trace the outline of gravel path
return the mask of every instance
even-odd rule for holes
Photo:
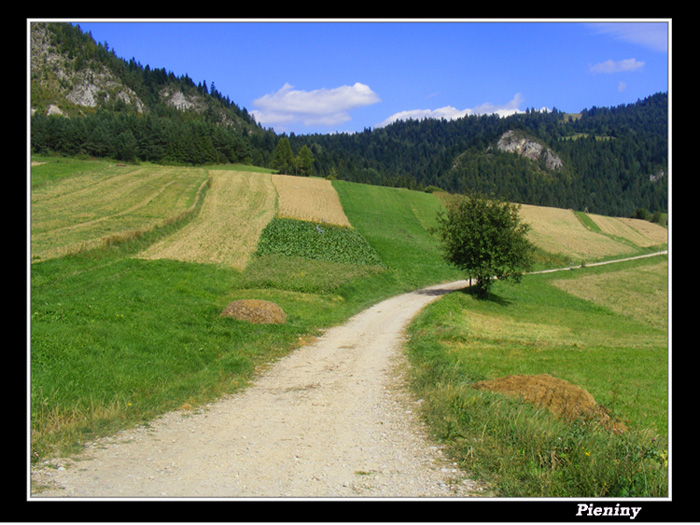
[[[427,304],[447,292],[464,287],[467,283],[460,281],[394,297],[355,316],[344,325],[329,329],[322,337],[270,366],[248,389],[195,411],[177,411],[163,416],[146,427],[132,429],[90,444],[78,458],[55,460],[49,468],[39,468],[31,474],[37,485],[47,486],[32,498],[286,498],[378,498],[459,497],[480,495],[478,486],[446,459],[438,445],[430,442],[414,411],[419,402],[409,394],[404,381],[405,358],[401,350],[404,330],[412,318]]]

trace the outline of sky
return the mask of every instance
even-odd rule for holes
[[[205,82],[253,115],[262,126],[286,134],[353,132],[379,128],[401,118],[456,118],[466,115],[498,113],[504,116],[529,109],[577,112],[594,106],[605,107],[632,103],[658,92],[670,92],[671,19],[631,20],[434,20],[336,20],[187,20],[77,19],[56,21],[74,22],[125,60],[133,58],[145,67],[164,68],[178,76],[187,74],[195,83]]]

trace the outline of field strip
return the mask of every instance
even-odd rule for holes
[[[524,223],[532,225],[528,236],[535,245],[548,252],[586,260],[595,259],[625,254],[631,251],[630,247],[624,243],[618,242],[600,233],[593,232],[584,226],[576,216],[572,210],[528,205],[522,204],[520,210],[520,215]]]
[[[164,169],[141,168],[137,169],[124,169],[107,173],[84,173],[32,191],[31,200],[31,239],[33,260],[44,259],[98,246],[108,240],[127,236],[134,232],[144,232],[169,222],[187,211],[195,194],[208,174],[202,170]]]
[[[338,195],[329,180],[285,175],[272,175],[272,180],[278,194],[278,217],[304,220],[316,222],[323,222],[350,227],[350,223],[342,208]]]
[[[208,191],[201,211],[197,218],[178,232],[155,244],[139,254],[139,257],[147,259],[172,259],[186,262],[209,263],[228,265],[240,270],[244,269],[251,255],[255,252],[260,234],[269,221],[276,215],[276,193],[270,175],[257,173],[211,170],[212,184]]]
[[[669,265],[667,260],[651,264],[609,272],[590,274],[582,274],[574,279],[553,279],[551,284],[575,296],[609,308],[619,314],[667,330],[668,326],[668,275]]]
[[[593,214],[587,214],[601,229],[604,233],[621,237],[627,239],[641,247],[648,247],[666,243],[668,238],[668,231],[664,227],[645,220],[619,217],[610,217]]]
[[[78,217],[88,212],[94,215],[101,216],[116,213],[132,203],[132,199],[142,199],[144,192],[162,186],[163,182],[172,179],[177,175],[188,173],[182,170],[137,168],[119,168],[116,172],[114,168],[108,172],[90,172],[71,177],[32,191],[32,200],[49,209],[52,215],[66,209],[72,213],[79,211]]]
[[[152,202],[158,197],[165,192],[166,189],[176,182],[173,180],[167,183],[153,193],[148,195],[146,198],[130,207],[116,212],[112,214],[104,215],[90,220],[57,228],[52,230],[51,234],[54,235],[60,232],[86,229],[102,222],[109,221],[122,216],[132,214],[145,207]]]

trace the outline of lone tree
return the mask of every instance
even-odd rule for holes
[[[526,236],[530,226],[521,222],[518,212],[521,206],[479,194],[466,194],[450,202],[446,207],[446,211],[439,214],[437,232],[442,240],[443,255],[446,261],[466,272],[468,279],[476,278],[476,291],[479,297],[485,297],[494,279],[509,280],[519,282],[523,273],[531,267],[533,246]]]

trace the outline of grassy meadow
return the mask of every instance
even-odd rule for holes
[[[454,293],[427,307],[410,327],[408,350],[413,366],[413,384],[424,402],[421,409],[438,439],[448,445],[459,464],[496,488],[496,495],[513,497],[638,496],[665,497],[667,493],[668,394],[667,295],[661,291],[666,287],[668,267],[665,255],[623,263],[528,276],[518,285],[496,282],[489,298],[481,301],[467,291]],[[612,429],[595,420],[568,421],[555,416],[545,408],[504,395],[474,388],[476,382],[516,375],[549,374],[586,390],[620,426]]]
[[[462,279],[462,275],[442,260],[437,240],[429,232],[442,205],[438,195],[338,181],[285,177],[245,166],[207,167],[120,166],[104,161],[35,158],[31,179],[30,355],[32,460],[69,452],[91,438],[146,421],[170,409],[189,410],[246,386],[256,370],[383,298],[438,282]],[[478,301],[466,291],[450,294],[426,309],[411,326],[407,351],[414,366],[413,386],[424,401],[425,418],[462,464],[497,488],[497,494],[560,495],[578,491],[583,495],[643,492],[639,471],[662,464],[667,429],[666,260],[662,258],[528,276],[517,287],[498,282],[488,300]],[[665,232],[641,222],[595,217],[596,227],[569,210],[527,209],[542,256],[540,267],[563,261],[585,262],[647,252],[665,246]],[[470,388],[473,382],[512,373],[548,373],[582,386],[630,429],[615,441],[606,433],[586,433],[578,426],[504,397]],[[581,470],[572,443],[583,443],[592,458],[596,441],[613,443],[611,465],[624,456],[644,456],[639,464],[622,463],[633,482],[614,486],[597,469]],[[277,302],[287,313],[286,324],[256,325],[218,315],[229,302],[247,297]],[[511,464],[529,472],[527,482],[508,479],[502,464]],[[582,241],[572,244],[554,242],[568,230]],[[664,490],[657,478],[643,490],[655,494]],[[588,483],[570,480],[575,465]]]
[[[184,406],[193,407],[243,387],[254,375],[256,368],[292,350],[323,328],[341,322],[380,299],[423,284],[435,283],[452,273],[443,263],[443,274],[422,273],[420,268],[379,257],[360,229],[320,223],[321,234],[312,223],[277,216],[277,191],[269,172],[220,169],[118,166],[100,161],[37,159],[45,162],[32,168],[32,262],[30,277],[30,340],[32,447],[34,460],[70,448],[96,435],[149,420],[160,413]],[[120,222],[112,227],[109,236],[119,235],[120,242],[112,242],[99,230],[82,225],[103,218],[106,224],[121,220],[96,196],[94,201],[80,199],[101,176],[108,180],[120,173],[151,173],[167,189],[183,178],[192,178],[179,207],[161,206],[160,217],[177,217],[168,223],[142,219],[137,228]],[[277,302],[288,315],[285,325],[254,325],[218,316],[229,302],[244,298],[259,298]],[[66,246],[60,237],[47,235],[47,247],[34,245],[34,232],[43,234],[47,220],[34,219],[52,216],[53,200],[41,198],[49,193],[62,195],[65,209],[75,196],[76,208],[56,216],[55,229],[74,228],[83,234]],[[437,261],[437,245],[414,225],[413,235],[420,237]],[[134,208],[132,220],[143,218],[140,209],[121,202],[122,210]],[[351,240],[355,250],[339,257],[339,250]],[[413,239],[407,238],[396,246],[411,251]],[[416,223],[415,210],[398,211]],[[291,236],[269,231],[282,224]],[[257,240],[243,239],[239,233],[244,230]],[[196,199],[201,184],[205,184],[203,199]]]

